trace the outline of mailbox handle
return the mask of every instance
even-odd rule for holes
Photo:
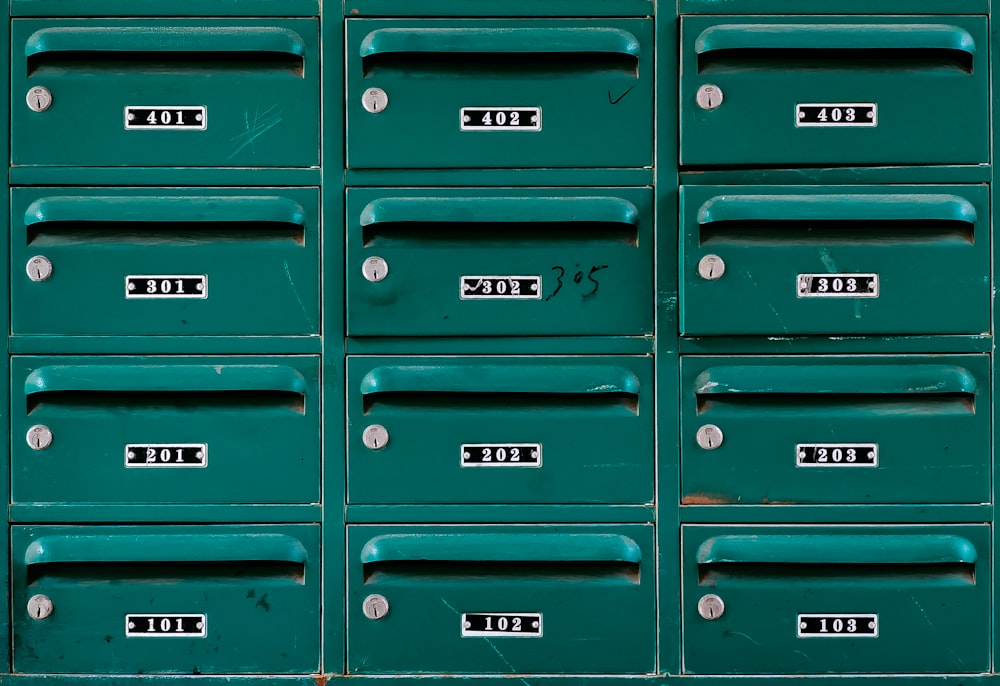
[[[632,203],[618,197],[499,197],[491,196],[454,198],[432,197],[410,197],[380,198],[368,204],[361,213],[360,224],[364,226],[392,223],[563,223],[571,230],[572,223],[587,222],[638,226],[640,219],[639,211]]]
[[[781,195],[727,195],[712,197],[700,207],[698,214],[699,226],[724,222],[754,222],[865,221],[894,222],[915,221],[929,221],[961,223],[975,225],[978,218],[975,206],[965,198],[950,194],[885,194]]]
[[[695,378],[694,387],[696,395],[735,394],[835,394],[854,395],[867,394],[908,395],[912,394],[933,395],[959,394],[972,395],[977,391],[977,381],[972,372],[962,367],[942,364],[891,365],[785,365],[723,366],[706,369]]]
[[[225,222],[290,224],[305,227],[307,215],[300,204],[288,198],[277,196],[181,196],[159,197],[109,196],[50,196],[37,199],[25,210],[24,221],[27,226],[59,222],[196,223]]]
[[[33,370],[25,379],[24,390],[26,396],[39,393],[84,391],[99,392],[232,392],[236,391],[257,392],[281,392],[305,395],[308,388],[306,380],[299,371],[289,366],[277,365],[190,364],[166,365],[152,363],[146,364],[96,365],[46,365]]]
[[[639,57],[641,49],[638,39],[628,31],[612,28],[589,28],[584,31],[578,29],[553,27],[543,28],[429,28],[409,27],[377,29],[367,34],[360,44],[359,53],[362,58],[391,53],[560,53],[564,54],[587,53],[611,53]]]
[[[741,50],[860,50],[954,51],[975,55],[976,43],[971,34],[961,27],[943,24],[721,24],[705,29],[696,39],[695,50],[699,56],[714,52]]]
[[[164,27],[78,26],[74,27],[54,27],[38,30],[29,37],[25,45],[25,57],[30,57],[47,53],[70,52],[98,53],[102,52],[135,53],[163,52],[168,53],[199,52],[222,53],[277,53],[303,57],[307,49],[302,36],[289,29],[280,27],[236,27],[232,26],[208,27]]]
[[[896,534],[892,535],[860,534],[781,535],[768,534],[764,535],[727,535],[712,537],[699,546],[696,557],[698,565],[729,564],[970,564],[975,564],[979,558],[976,548],[969,540],[961,536],[937,534]]]
[[[486,534],[429,534],[392,534],[378,536],[369,540],[362,549],[360,557],[362,563],[439,561],[444,562],[598,562],[640,564],[642,557],[641,549],[634,540],[623,535],[588,533],[508,533]]]
[[[360,390],[363,395],[409,392],[448,393],[526,393],[549,394],[618,394],[639,395],[640,383],[637,375],[627,368],[607,365],[579,366],[544,364],[539,365],[482,365],[379,366],[368,372],[361,381]]]
[[[26,566],[56,563],[77,563],[234,562],[283,562],[303,565],[308,559],[308,552],[301,541],[291,535],[268,533],[219,534],[144,534],[118,533],[101,535],[79,534],[42,536],[31,543],[25,551],[24,562]]]

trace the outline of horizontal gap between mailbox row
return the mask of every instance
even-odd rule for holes
[[[108,221],[60,221],[31,224],[27,230],[27,244],[40,246],[109,243],[121,243],[151,245],[197,245],[222,242],[230,243],[241,242],[289,242],[301,245],[305,244],[305,230],[302,225],[276,222],[244,222],[210,221],[200,222],[136,221],[120,222],[109,219]]]
[[[534,413],[539,410],[562,410],[592,413],[623,412],[634,415],[639,415],[639,396],[627,393],[602,393],[598,394],[485,392],[481,393],[420,391],[416,392],[385,392],[365,394],[363,408],[366,415],[378,407],[391,407],[397,409],[424,410],[452,410],[459,408],[485,411],[522,412]]]
[[[955,562],[939,563],[867,563],[859,564],[837,563],[721,563],[699,564],[699,584],[706,586],[714,586],[730,580],[737,580],[741,583],[775,584],[785,586],[790,583],[801,584],[832,582],[893,582],[893,584],[918,583],[923,586],[929,585],[950,586],[975,584],[975,564]]]
[[[300,585],[305,583],[305,566],[301,563],[281,561],[176,562],[94,562],[89,561],[34,564],[27,566],[27,581],[29,585],[43,578],[61,581],[88,581],[92,583],[113,583],[123,581],[135,581],[165,583],[176,583],[188,581],[209,582],[213,581],[228,582],[240,580],[286,580]]]
[[[701,53],[698,57],[698,73],[712,73],[756,70],[770,72],[833,70],[839,71],[866,70],[875,72],[900,71],[956,70],[972,74],[974,65],[973,55],[963,50],[935,49],[891,49],[885,48],[847,49],[775,48],[732,48]]]
[[[617,582],[631,585],[640,583],[640,564],[620,561],[588,562],[577,561],[511,562],[488,562],[421,560],[370,562],[364,564],[364,583],[390,583],[394,580],[417,580],[449,581],[497,579],[515,580],[519,583],[535,581],[551,582],[556,581],[575,582],[598,581],[602,583]]]
[[[565,53],[543,52],[459,52],[382,52],[363,57],[363,77],[381,77],[404,76],[409,79],[425,77],[432,78],[442,75],[464,75],[482,78],[550,78],[555,76],[607,73],[638,78],[638,58],[632,55],[610,52],[581,52]]]
[[[860,392],[856,394],[807,393],[701,394],[697,396],[697,410],[699,414],[723,407],[796,413],[803,415],[813,413],[828,413],[832,411],[854,411],[889,416],[964,414],[975,414],[975,395],[962,393],[922,394],[889,393],[885,394]]]
[[[363,228],[363,242],[366,247],[396,244],[412,245],[418,242],[433,241],[437,247],[446,247],[450,244],[485,246],[504,245],[517,242],[533,243],[562,241],[577,244],[585,242],[602,243],[621,243],[638,246],[638,226],[628,223],[574,221],[558,222],[534,222],[526,219],[524,222],[391,222],[370,224]]]
[[[906,243],[953,243],[974,244],[974,223],[956,221],[922,220],[918,221],[900,220],[740,220],[708,222],[700,225],[700,244],[705,245],[735,242],[747,244],[817,245],[840,244],[879,244],[894,245]]]
[[[305,396],[291,392],[258,390],[228,391],[191,390],[187,391],[51,391],[31,393],[27,398],[27,414],[44,410],[105,411],[112,410],[121,412],[163,410],[182,412],[227,411],[240,413],[250,411],[277,411],[305,414]]]
[[[67,72],[88,73],[104,71],[140,74],[145,77],[161,73],[195,73],[211,75],[227,72],[251,73],[268,72],[286,73],[304,78],[304,57],[284,52],[250,51],[242,52],[186,51],[169,52],[159,51],[96,51],[50,51],[37,53],[27,58],[27,75],[40,77],[55,75]]]

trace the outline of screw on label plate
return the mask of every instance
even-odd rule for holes
[[[719,427],[711,424],[707,424],[699,428],[696,434],[696,440],[699,446],[706,450],[714,450],[722,445],[724,438],[722,431]]]
[[[32,619],[39,620],[43,620],[51,616],[54,610],[54,605],[52,601],[48,596],[39,594],[33,596],[28,600],[27,607],[27,612]]]
[[[374,594],[368,596],[363,602],[363,613],[368,619],[375,620],[384,618],[389,613],[389,604],[387,600],[384,596],[378,594]]]
[[[711,621],[720,618],[724,613],[725,609],[725,605],[722,599],[718,596],[714,594],[709,594],[700,598],[697,605],[697,609],[700,616],[705,619]]]
[[[386,261],[380,257],[374,256],[366,259],[362,266],[362,272],[365,279],[371,282],[378,282],[384,280],[388,275],[388,266]]]
[[[43,256],[39,255],[29,259],[26,265],[25,270],[30,280],[36,282],[46,281],[52,274],[53,270],[53,266],[50,260]]]
[[[696,101],[699,107],[705,110],[714,110],[720,107],[724,99],[723,91],[716,85],[707,84],[700,87],[696,95]]]
[[[374,424],[365,428],[362,435],[362,439],[365,446],[372,450],[380,450],[384,448],[389,441],[389,435],[387,430],[383,425]]]
[[[26,432],[26,442],[32,449],[37,451],[44,450],[52,444],[53,439],[53,435],[49,427],[42,425],[34,425]]]
[[[26,103],[31,110],[35,112],[43,112],[50,108],[53,102],[53,97],[51,93],[47,88],[39,86],[30,89],[26,96]]]
[[[379,113],[385,110],[388,105],[388,97],[385,91],[379,88],[371,88],[366,91],[362,97],[362,102],[364,109],[370,113]]]
[[[720,279],[724,275],[726,267],[722,258],[716,255],[706,255],[699,261],[698,268],[699,275],[704,279],[712,281]]]

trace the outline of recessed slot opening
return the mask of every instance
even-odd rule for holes
[[[179,413],[224,412],[235,413],[277,411],[305,414],[305,397],[301,394],[283,391],[214,391],[192,390],[183,392],[101,391],[56,391],[32,393],[27,396],[26,401],[28,414],[44,410],[65,410],[79,412],[125,413],[136,412],[140,413],[162,411]]]
[[[734,71],[760,71],[777,72],[800,71],[869,71],[876,73],[897,71],[909,73],[936,70],[950,70],[973,74],[974,56],[966,51],[945,49],[902,49],[890,48],[851,49],[787,48],[734,48],[704,52],[698,55],[698,73],[714,73]]]
[[[638,245],[638,227],[629,223],[601,222],[391,222],[371,224],[363,227],[363,239],[365,247],[433,243],[436,248],[461,247],[506,247],[558,242],[577,244],[581,243]]]
[[[972,585],[976,583],[975,564],[956,562],[934,563],[842,563],[834,562],[822,564],[810,563],[760,563],[746,562],[730,563],[714,562],[698,566],[699,584],[710,587],[727,581],[779,585],[807,585],[811,583],[835,582],[846,583],[876,583],[883,584],[887,581],[897,581],[901,584],[940,585]]]
[[[184,246],[224,243],[294,243],[301,246],[305,244],[305,228],[300,224],[277,222],[239,222],[235,221],[175,222],[166,221],[156,222],[121,222],[110,220],[106,221],[59,221],[34,223],[27,227],[27,244],[38,246],[97,244],[133,244],[157,246],[165,245]]]
[[[442,74],[483,78],[516,78],[520,80],[570,75],[596,74],[621,75],[638,78],[638,57],[629,54],[613,52],[577,52],[569,53],[533,52],[495,52],[485,53],[463,52],[385,52],[364,56],[362,65],[364,77],[401,75],[410,78],[435,78]],[[537,103],[500,103],[508,106],[533,105]],[[495,103],[470,103],[470,106],[490,105]]]
[[[727,243],[781,245],[879,244],[883,245],[956,243],[975,244],[975,225],[969,222],[957,221],[922,220],[918,221],[902,220],[738,220],[734,221],[717,221],[701,224],[699,230],[700,245],[707,245]]]
[[[739,408],[755,414],[770,412],[805,415],[816,414],[831,414],[843,411],[860,411],[883,416],[916,419],[922,415],[975,414],[975,393],[958,393],[868,394],[859,392],[855,394],[787,393],[701,394],[697,396],[697,413],[701,414],[714,409],[729,408]]]
[[[65,562],[32,564],[27,567],[27,584],[31,585],[43,579],[56,582],[81,582],[91,585],[103,583],[135,582],[161,584],[195,582],[200,589],[206,582],[236,582],[260,580],[289,581],[300,585],[305,583],[305,564],[283,561],[166,562],[101,562]]]
[[[371,562],[364,565],[364,583],[378,583],[400,578],[455,582],[466,581],[488,582],[494,580],[515,583],[525,581],[565,582],[570,583],[619,581],[630,584],[639,584],[640,564],[617,561],[598,562],[536,561],[529,562],[509,561],[492,562],[421,560]]]
[[[364,413],[368,414],[379,407],[389,407],[400,410],[427,411],[453,411],[457,408],[476,411],[533,413],[541,411],[574,411],[595,414],[626,414],[639,415],[639,396],[626,393],[495,393],[489,392],[473,393],[432,392],[421,391],[417,392],[390,392],[365,394],[363,402]]]
[[[27,58],[27,75],[40,77],[65,73],[122,72],[146,77],[155,75],[180,73],[213,76],[229,73],[266,72],[281,73],[304,77],[305,57],[287,52],[253,51],[224,52],[208,51],[47,51],[33,54]],[[147,103],[155,106],[163,103]]]

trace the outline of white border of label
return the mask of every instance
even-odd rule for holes
[[[126,105],[124,108],[124,120],[125,130],[130,131],[177,130],[203,131],[207,129],[207,107],[203,105],[150,105],[146,106],[140,105]],[[201,126],[153,125],[138,126],[130,124],[128,117],[130,109],[145,109],[166,111],[189,110],[199,109],[202,116]]]
[[[541,131],[542,127],[542,107],[528,106],[467,106],[459,109],[460,131],[498,131],[521,132],[534,132]],[[514,127],[502,125],[498,126],[470,125],[466,124],[465,119],[466,110],[480,110],[503,111],[530,110],[534,112],[537,117],[537,123],[533,126],[520,126]]]
[[[160,299],[176,299],[180,300],[201,299],[208,299],[208,276],[205,274],[194,274],[178,275],[158,274],[152,275],[130,274],[125,276],[125,296],[127,300]],[[204,287],[200,294],[177,294],[173,293],[167,294],[130,294],[128,287],[130,279],[174,280],[177,279],[201,279]]]
[[[878,107],[877,103],[796,103],[794,114],[796,128],[877,128],[878,124]],[[872,121],[863,123],[849,122],[807,123],[800,123],[799,117],[800,109],[804,107],[830,107],[834,108],[865,107],[871,107],[874,115]]]
[[[796,445],[795,457],[796,467],[807,468],[851,467],[862,468],[874,468],[878,466],[878,455],[879,451],[877,443],[803,443]],[[874,448],[874,463],[851,463],[845,462],[816,464],[818,463],[799,463],[799,450],[804,447],[823,448]]]
[[[506,443],[494,443],[462,444],[460,447],[460,463],[463,468],[492,467],[507,467],[540,468],[542,465],[542,445],[538,443],[524,442],[512,442]],[[537,463],[530,462],[520,463],[522,462],[512,463],[508,461],[484,463],[482,462],[466,462],[464,459],[466,448],[499,447],[508,448],[512,446],[529,446],[538,451],[538,456]]]
[[[166,443],[162,444],[146,443],[126,444],[124,449],[125,465],[126,468],[157,468],[161,469],[172,468],[203,468],[207,467],[208,454],[207,444],[201,443],[196,444],[182,443]],[[197,448],[201,449],[204,455],[202,464],[188,464],[166,463],[159,462],[155,463],[149,463],[133,464],[129,463],[129,456],[130,448],[137,448],[135,447],[158,448]]]
[[[541,275],[462,275],[460,278],[460,300],[467,300],[490,299],[499,300],[530,300],[541,299],[542,295],[543,283]],[[534,280],[538,286],[536,294],[532,295],[491,294],[487,295],[465,295],[465,279],[488,279],[519,280],[523,279],[528,280]]]
[[[461,614],[461,637],[485,637],[490,638],[494,637],[511,638],[541,638],[543,629],[542,613],[524,612],[507,613],[499,612],[472,612]],[[537,618],[539,624],[537,633],[510,632],[496,631],[468,631],[465,626],[466,622],[466,618],[468,614],[485,615],[489,615],[493,617],[497,617],[508,616]]]
[[[203,638],[207,636],[207,616],[204,614],[188,614],[182,613],[168,614],[146,613],[134,613],[125,615],[125,638]],[[141,633],[130,633],[129,625],[133,618],[139,617],[146,618],[197,618],[201,620],[202,624],[201,634],[185,633],[181,634],[165,632],[161,633],[158,632],[152,633],[145,632]]]
[[[801,273],[796,276],[795,286],[797,298],[839,298],[874,299],[880,296],[881,283],[878,273]],[[839,292],[815,293],[803,292],[801,280],[806,277],[811,278],[838,278],[842,279],[851,278],[874,278],[875,292]]]
[[[796,623],[797,635],[798,638],[877,638],[879,635],[879,617],[877,613],[855,613],[839,614],[835,613],[831,614],[817,613],[801,613],[797,615]],[[867,619],[875,622],[874,633],[843,633],[831,632],[823,634],[813,633],[802,634],[801,621],[806,618],[810,618],[814,619],[818,618],[835,619],[839,618],[843,619],[848,618]]]

